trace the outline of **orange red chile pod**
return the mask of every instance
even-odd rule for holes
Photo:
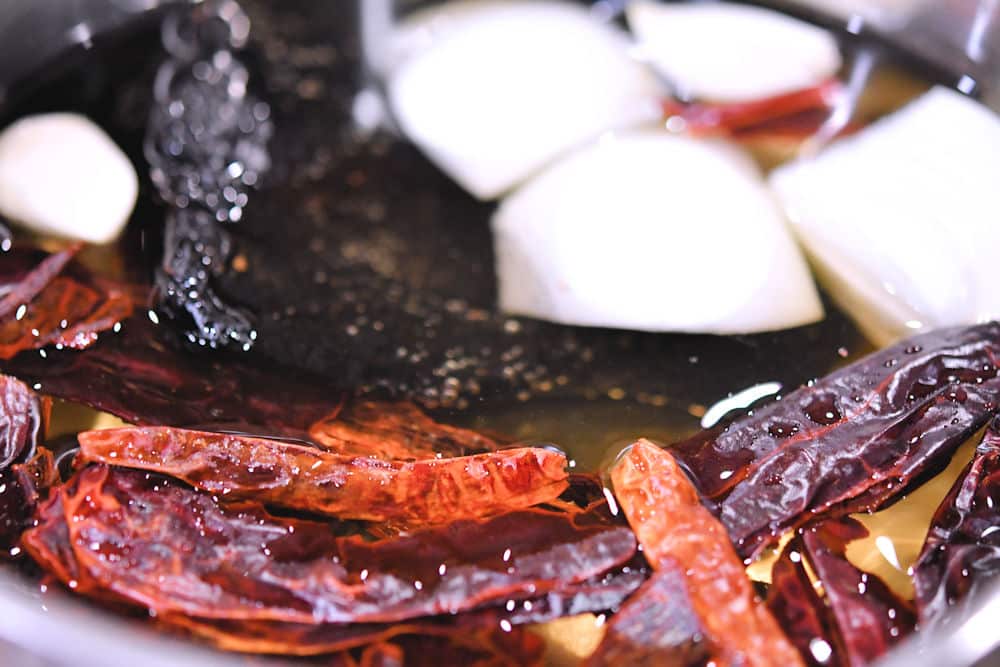
[[[567,488],[566,459],[562,454],[539,448],[519,448],[466,457],[400,462],[340,455],[314,448],[274,440],[165,427],[134,427],[80,433],[81,459],[156,472],[177,477],[199,489],[227,499],[246,498],[286,508],[352,519],[375,521],[401,521],[411,526],[450,522],[456,519],[488,516],[553,500]]]
[[[379,402],[367,400],[357,400],[339,408],[309,427],[309,437],[324,448],[337,453],[353,456],[370,456],[391,460],[413,460],[440,456],[451,457],[496,450],[501,443],[490,437],[471,430],[442,424],[433,420],[415,405],[408,402]]]
[[[686,130],[696,134],[723,134],[744,129],[785,117],[812,111],[830,109],[843,89],[843,85],[839,80],[830,79],[815,86],[754,101],[723,104],[703,103],[684,104],[669,99],[662,104],[666,118],[676,117],[683,121]]]
[[[802,665],[802,658],[786,637],[764,604],[759,600],[724,527],[702,504],[698,492],[671,455],[648,441],[641,440],[628,448],[611,472],[616,496],[651,566],[658,571],[682,571],[690,618],[697,618],[702,629],[694,635],[701,635],[711,660],[718,665],[740,664],[753,666]],[[647,615],[625,614],[612,620],[608,642],[635,635],[617,625],[635,617],[639,623],[651,623]],[[657,665],[677,660],[676,647],[666,647],[659,653]],[[663,633],[670,629],[677,612],[673,611],[656,622]],[[647,596],[657,595],[662,589],[651,582],[644,590]],[[641,593],[625,606],[649,604]],[[675,596],[663,595],[667,609],[678,603]],[[682,642],[674,642],[686,652],[692,649]]]
[[[0,320],[5,320],[11,315],[15,314],[17,309],[33,300],[66,266],[83,247],[83,243],[75,243],[67,249],[47,256],[26,273],[4,285],[5,289],[3,295],[0,299]]]
[[[846,550],[849,542],[866,537],[869,531],[851,516],[823,521],[802,529],[804,554],[824,589],[826,603],[833,616],[843,649],[843,662],[854,667],[860,667],[873,662],[914,630],[916,618],[911,605],[895,595],[881,579],[858,569],[846,559]]]

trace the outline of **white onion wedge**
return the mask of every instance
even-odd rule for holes
[[[1000,319],[1000,117],[978,103],[954,91],[938,87],[856,135],[838,141],[816,157],[792,163],[777,170],[770,179],[798,235],[831,294],[875,343],[885,344],[919,329]]]
[[[84,116],[70,113],[49,113],[22,118],[0,133],[0,213],[34,231],[96,243],[110,242],[120,234],[135,204],[138,191],[138,180],[134,167],[122,151],[102,129]]]
[[[713,2],[699,3],[663,3],[652,0],[635,0],[626,7],[629,24],[637,38],[642,55],[685,95],[721,102],[739,102],[768,97],[815,85],[835,74],[841,66],[841,56],[834,37],[827,31],[774,11],[752,6]]]
[[[500,306],[503,311],[568,324],[643,330],[737,334],[789,328],[822,319],[824,313],[808,269],[755,165],[739,149],[720,143],[701,141],[657,131],[638,131],[605,138],[557,162],[504,200],[493,219]]]
[[[530,175],[558,155],[608,130],[660,119],[661,88],[650,71],[630,56],[628,36],[616,27],[599,22],[583,7],[563,2],[530,2],[515,0],[471,1],[420,12],[405,21],[394,40],[395,48],[386,77],[390,101],[402,131],[454,179],[478,198],[494,198]]]

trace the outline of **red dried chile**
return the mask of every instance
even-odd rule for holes
[[[79,435],[81,459],[169,474],[207,492],[233,499],[245,498],[290,509],[360,520],[401,522],[409,526],[449,522],[456,519],[481,517],[555,500],[567,487],[566,459],[562,454],[539,448],[518,448],[465,457],[401,462],[343,455],[275,440],[163,427],[138,427],[84,432]]]
[[[696,478],[702,492],[718,502],[718,514],[742,555],[752,555],[784,533],[825,512],[845,513],[875,509],[898,497],[912,484],[944,466],[958,446],[985,424],[1000,402],[1000,323],[995,322],[975,326],[938,330],[908,340],[875,353],[802,388],[722,428],[706,432],[675,446],[672,450]]]
[[[784,118],[815,111],[815,122],[808,129],[815,133],[826,117],[844,87],[838,79],[830,79],[815,86],[752,101],[722,104],[710,103],[694,103],[686,104],[667,99],[663,104],[664,114],[668,117],[677,117],[683,120],[687,131],[700,135],[728,134],[746,130]],[[808,132],[803,131],[803,136],[808,136]]]
[[[340,394],[326,390],[299,377],[292,381],[284,374],[253,367],[240,360],[219,355],[188,354],[171,346],[167,329],[152,324],[145,316],[135,316],[125,322],[121,331],[113,336],[104,336],[89,348],[80,351],[50,352],[44,360],[35,355],[21,355],[3,365],[7,371],[33,384],[39,384],[47,395],[82,404],[117,416],[128,422],[145,425],[168,424],[179,426],[214,424],[252,425],[283,435],[288,431],[303,433],[312,424],[327,414],[342,399]]]
[[[24,534],[24,547],[47,570],[83,594],[116,597],[162,614],[183,614],[202,619],[272,621],[307,624],[334,623],[388,623],[473,609],[483,605],[529,599],[602,574],[632,559],[637,547],[632,532],[610,520],[602,507],[573,514],[536,509],[511,512],[491,519],[462,521],[372,543],[357,537],[336,537],[327,523],[271,516],[257,503],[222,505],[211,497],[156,475],[92,464],[59,490],[40,514],[41,524]],[[69,565],[63,552],[68,541],[76,565]]]
[[[43,447],[38,447],[36,453],[27,461],[13,465],[8,469],[0,472],[0,558],[15,557],[19,555],[21,550],[19,544],[22,533],[33,525],[36,511],[46,495],[49,488],[58,482],[58,475],[52,453]]]
[[[935,513],[919,558],[914,568],[914,579],[917,607],[922,628],[950,624],[958,621],[973,608],[980,596],[1000,580],[1000,469],[1000,416],[992,424],[977,448],[973,459],[951,489]]]
[[[0,471],[7,469],[13,463],[25,460],[33,455],[37,447],[41,442],[48,419],[50,401],[40,398],[25,384],[11,377],[0,375]]]
[[[41,497],[56,478],[53,458],[49,451],[40,446],[48,419],[49,401],[39,397],[24,384],[10,377],[0,375],[0,558],[18,554],[17,546],[21,533],[32,523],[34,511]]]
[[[0,302],[0,359],[10,359],[22,351],[52,346],[81,349],[93,344],[98,338],[99,333],[110,329],[133,313],[133,301],[126,291],[108,284],[101,289],[83,284],[74,278],[58,276],[79,249],[79,245],[47,257],[26,275],[0,277],[9,291]]]
[[[54,278],[58,276],[84,245],[77,243],[62,251],[46,256],[32,268],[28,266],[34,261],[27,253],[21,252],[5,254],[6,271],[0,274],[0,283],[3,295],[0,299],[0,321],[4,321],[10,316],[15,314],[18,308],[31,302]]]
[[[914,629],[916,619],[911,606],[893,593],[881,579],[858,569],[846,559],[846,549],[849,542],[866,537],[868,530],[854,518],[845,517],[840,519],[828,520],[806,528],[802,534],[806,558],[824,588],[825,598],[835,620],[844,654],[843,663],[854,666],[867,665],[885,653]]]
[[[336,410],[309,428],[309,436],[314,442],[331,451],[350,456],[371,456],[388,460],[414,460],[439,456],[456,457],[496,450],[502,444],[491,437],[466,429],[440,424],[429,417],[414,404],[407,402],[380,402],[358,399]]]
[[[650,664],[687,664],[688,657],[704,650],[714,660],[724,664],[767,665],[800,665],[801,659],[765,606],[759,601],[723,526],[703,506],[697,491],[671,455],[645,440],[632,444],[611,472],[616,496],[654,570],[663,572],[628,602],[620,615],[612,619],[605,644],[598,648],[597,655],[635,655]],[[675,618],[680,618],[688,636],[671,636],[666,645],[661,635],[669,631]],[[685,605],[671,591],[678,583],[676,573],[681,573],[688,601]],[[641,609],[661,609],[667,614],[655,616],[656,629],[644,626],[651,622]],[[630,646],[631,641],[646,642],[639,646]]]
[[[683,571],[671,564],[664,564],[614,616],[600,645],[584,664],[588,667],[616,666],[657,667],[664,665],[688,666],[704,664],[710,660],[713,650],[701,620],[695,612],[688,594]]]
[[[524,599],[511,604],[504,600],[502,606],[490,606],[459,614],[415,619],[393,624],[375,623],[297,623],[197,618],[180,614],[164,614],[157,617],[158,622],[168,627],[182,630],[223,650],[256,653],[308,656],[346,650],[375,641],[381,641],[406,635],[441,636],[473,636],[482,630],[506,627],[504,620],[511,628],[530,623],[541,623],[560,617],[616,609],[645,581],[646,575],[642,569],[625,568],[575,584],[565,584],[539,598]]]

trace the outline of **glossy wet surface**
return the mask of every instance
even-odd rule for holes
[[[473,200],[425,160],[416,149],[387,133],[364,134],[353,125],[352,106],[362,81],[354,36],[356,18],[347,2],[324,5],[299,0],[279,3],[243,2],[254,23],[251,59],[260,95],[272,105],[276,134],[270,145],[275,167],[232,231],[237,248],[219,285],[222,294],[255,312],[260,337],[247,358],[303,370],[329,386],[412,397],[453,423],[506,434],[521,442],[557,444],[582,471],[595,469],[640,435],[665,444],[693,434],[713,404],[748,387],[772,382],[786,392],[870,351],[871,347],[844,316],[827,304],[828,317],[819,324],[779,333],[734,337],[651,334],[564,327],[496,314],[492,251],[487,223],[493,206]],[[92,266],[145,278],[158,257],[163,210],[153,201],[140,148],[150,102],[151,78],[161,58],[153,32],[88,56],[83,70],[71,70],[16,108],[18,112],[71,108],[92,115],[135,160],[144,182],[130,234],[118,247],[88,252]],[[873,535],[852,544],[847,553],[858,566],[883,576],[896,591],[912,595],[906,570],[916,556],[931,514],[972,451],[966,446],[944,474],[899,503],[864,520]],[[766,580],[766,567],[752,570]],[[687,289],[698,289],[694,275]]]

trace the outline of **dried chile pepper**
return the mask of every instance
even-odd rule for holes
[[[921,627],[947,626],[958,621],[973,608],[980,596],[1000,579],[1000,447],[1000,416],[993,421],[977,448],[973,459],[964,470],[936,511],[913,573],[916,601]]]
[[[414,404],[407,402],[382,402],[360,399],[341,407],[309,427],[310,439],[331,451],[346,455],[367,456],[392,460],[413,460],[438,456],[455,457],[495,450],[501,443],[491,437],[467,429],[449,426],[435,422]]]
[[[709,661],[713,652],[703,623],[694,610],[686,588],[683,570],[670,563],[664,563],[614,617],[608,625],[604,639],[585,664],[589,667],[628,665],[640,667],[657,667],[699,665]]]
[[[884,349],[797,390],[722,429],[705,432],[671,449],[696,478],[701,491],[718,503],[718,514],[741,554],[750,556],[783,534],[824,512],[846,513],[877,508],[894,499],[915,483],[944,466],[958,446],[985,424],[1000,402],[1000,323],[935,330]]]
[[[828,520],[806,527],[802,534],[805,556],[823,587],[827,603],[835,621],[844,653],[843,660],[845,664],[855,667],[869,664],[885,653],[914,630],[916,618],[910,604],[899,598],[877,576],[861,571],[846,559],[846,549],[849,542],[866,537],[868,530],[854,518],[844,518]]]
[[[15,269],[27,259],[22,254],[15,258],[11,265],[12,272],[3,276],[0,280],[6,283],[6,293],[0,301],[0,359],[10,359],[22,351],[52,346],[81,349],[94,343],[101,332],[111,329],[130,315],[133,309],[132,299],[126,291],[110,284],[104,285],[100,288],[82,283],[77,279],[59,275],[67,266],[80,247],[78,243],[66,250],[47,256],[25,274],[21,274]]]
[[[40,445],[33,456],[23,463],[14,464],[8,469],[0,472],[0,559],[19,556],[21,549],[19,545],[21,534],[33,524],[36,511],[50,487],[59,481],[52,453]]]
[[[374,521],[395,520],[413,526],[491,515],[507,510],[523,508],[556,499],[567,486],[564,455],[541,448],[518,448],[465,457],[399,462],[335,454],[323,450],[274,440],[164,427],[134,427],[80,433],[81,459],[157,472],[174,476],[204,491],[231,499],[246,498],[286,508],[346,518]]]
[[[329,524],[272,516],[256,503],[221,505],[213,498],[156,475],[95,464],[84,469],[51,498],[41,514],[41,524],[24,535],[23,544],[39,563],[61,562],[59,533],[65,529],[78,571],[75,591],[92,594],[95,588],[162,614],[188,614],[195,618],[313,623],[395,622],[443,613],[449,614],[503,601],[530,599],[575,582],[587,581],[631,560],[637,547],[632,532],[609,519],[601,508],[571,514],[537,509],[516,511],[486,520],[459,522],[373,543],[354,537],[336,537]],[[60,578],[67,576],[66,568],[46,568]]]
[[[34,259],[23,252],[5,254],[5,263],[9,266],[0,279],[3,285],[3,295],[0,299],[0,320],[5,320],[21,306],[29,303],[50,283],[57,277],[83,246],[81,242],[63,250],[46,256],[33,267],[27,268],[23,266]]]
[[[18,543],[22,532],[32,523],[35,508],[47,489],[56,479],[52,454],[41,445],[48,420],[50,401],[37,395],[23,383],[11,377],[0,375],[0,559],[19,554]]]
[[[42,439],[48,418],[50,402],[38,396],[25,384],[11,377],[0,375],[0,471],[7,469],[11,464],[31,457]]]
[[[767,665],[802,665],[800,655],[789,642],[765,606],[757,600],[753,586],[723,527],[702,504],[697,491],[671,455],[647,441],[640,440],[627,449],[611,472],[616,497],[654,570],[683,572],[683,584],[689,599],[687,619],[697,618],[702,630],[696,631],[692,622],[685,622],[690,639],[672,638],[669,646],[615,647],[615,643],[624,640],[655,638],[655,634],[641,628],[638,632],[629,627],[630,623],[647,623],[642,614],[627,612],[611,621],[607,645],[598,648],[598,654],[637,653],[645,660],[658,660],[665,663],[682,661],[695,649],[692,645],[703,643],[712,659],[728,664]],[[667,609],[678,603],[676,597],[669,597],[662,587],[669,585],[669,576],[663,575],[659,584],[647,584],[643,595],[633,597],[624,607],[652,605]],[[659,617],[664,630],[671,623],[670,617]]]

